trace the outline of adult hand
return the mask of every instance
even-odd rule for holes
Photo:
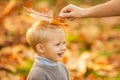
[[[83,8],[81,8],[77,6],[71,4],[63,8],[60,12],[59,16],[65,18],[81,18],[85,16],[87,11],[87,9]]]

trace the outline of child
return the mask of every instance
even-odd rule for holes
[[[60,62],[59,62],[64,53],[66,48],[65,43],[65,37],[64,32],[59,25],[55,25],[45,21],[38,21],[34,23],[32,27],[28,30],[26,36],[29,43],[33,49],[36,53],[36,58],[35,62],[34,62],[32,67],[27,78],[27,80],[69,80],[69,75],[67,70],[65,66]]]

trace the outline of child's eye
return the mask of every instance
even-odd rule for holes
[[[63,44],[66,44],[66,42],[63,42]]]
[[[61,43],[57,43],[56,45],[55,43],[55,46],[59,46],[60,44]]]

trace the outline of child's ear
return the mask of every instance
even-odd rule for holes
[[[41,52],[39,53],[44,53],[44,48],[43,44],[37,44],[36,47],[37,51]]]

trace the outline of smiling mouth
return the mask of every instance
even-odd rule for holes
[[[61,57],[63,56],[63,53],[59,53],[58,56]]]

